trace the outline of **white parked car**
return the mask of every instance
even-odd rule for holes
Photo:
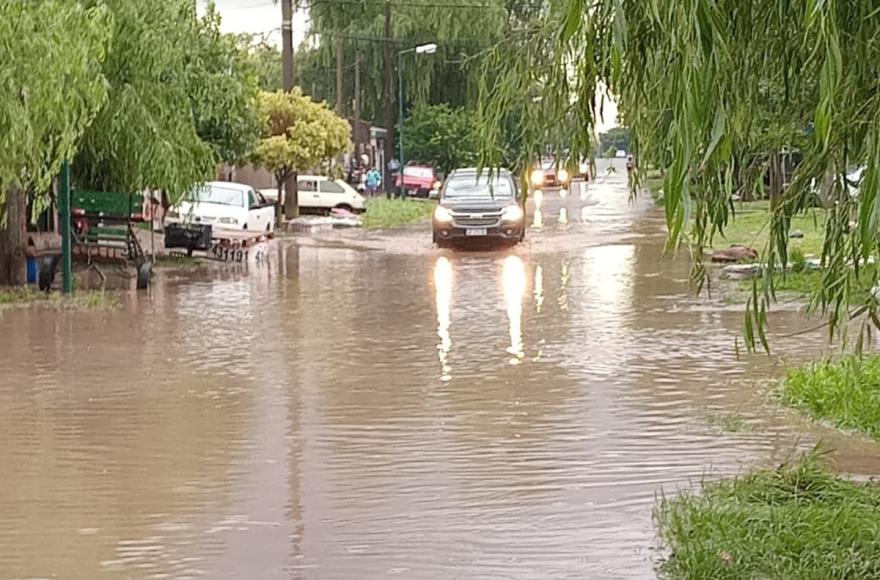
[[[171,209],[166,215],[166,223],[210,225],[215,229],[224,229],[254,232],[274,232],[275,224],[275,208],[263,195],[247,185],[229,182],[208,182],[198,187],[176,207]]]
[[[365,198],[356,190],[344,180],[312,175],[300,175],[297,182],[298,186],[299,208],[308,212],[324,212],[335,208],[339,208],[358,213],[366,212]],[[261,190],[266,197],[277,202],[277,190]]]

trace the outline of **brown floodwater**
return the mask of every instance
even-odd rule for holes
[[[777,463],[823,439],[837,468],[859,476],[880,474],[879,446],[813,425],[767,399],[767,380],[777,377],[786,359],[804,360],[826,349],[822,334],[783,338],[808,325],[793,306],[772,315],[772,343],[778,355],[735,356],[742,311],[719,297],[695,297],[687,284],[687,261],[662,257],[663,215],[644,201],[629,203],[623,171],[566,194],[548,191],[530,212],[529,242],[517,249],[463,252],[433,251],[428,232],[417,228],[393,235],[347,234],[334,238],[280,240],[268,265],[160,278],[149,293],[127,295],[119,312],[90,312],[17,309],[0,311],[0,578],[158,578],[435,579],[652,578],[659,553],[651,513],[656,494],[674,492],[699,480]],[[721,428],[732,416],[735,433]]]

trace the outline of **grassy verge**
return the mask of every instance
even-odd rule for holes
[[[363,227],[369,229],[384,229],[397,227],[425,220],[430,217],[436,204],[428,201],[421,201],[379,198],[367,200],[367,211],[364,216]]]
[[[57,293],[44,293],[30,287],[0,287],[0,308],[30,306],[63,309],[96,310],[116,310],[120,305],[119,295],[111,292],[91,291],[78,291],[70,297]]]
[[[655,510],[661,541],[670,554],[660,566],[660,577],[680,579],[814,579],[845,578],[849,580],[880,579],[880,543],[877,539],[880,528],[880,486],[874,483],[854,483],[836,476],[820,466],[814,453],[797,463],[770,470],[756,470],[740,478],[702,484],[702,490],[685,492],[673,498],[662,498]]]
[[[649,170],[645,175],[641,186],[648,191],[657,206],[663,206],[664,201],[663,190],[664,178],[660,171],[656,170]]]
[[[880,354],[861,358],[845,357],[837,361],[818,362],[790,370],[781,385],[780,394],[783,402],[800,410],[816,420],[827,422],[842,429],[856,431],[880,440]]]
[[[770,214],[768,201],[738,203],[735,204],[736,215],[724,230],[723,235],[716,235],[713,245],[715,249],[725,248],[731,245],[741,245],[751,247],[762,252],[770,237]],[[804,215],[795,216],[792,220],[790,232],[801,231],[803,238],[790,238],[789,243],[789,253],[798,252],[807,257],[821,255],[824,237],[825,210],[815,208]]]

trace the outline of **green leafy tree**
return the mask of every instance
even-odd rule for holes
[[[615,127],[599,135],[600,150],[606,152],[613,149],[614,153],[619,150],[630,151],[630,137],[628,129],[624,127]]]
[[[487,2],[467,2],[474,7],[446,8],[442,2],[391,2],[394,70],[394,93],[390,98],[396,105],[397,95],[396,69],[397,63],[396,51],[429,42],[438,43],[438,52],[433,55],[415,58],[411,55],[405,56],[403,71],[406,107],[422,104],[447,104],[453,107],[473,108],[478,96],[481,54],[494,43],[510,33],[512,21],[507,5],[524,3],[491,0]],[[351,69],[357,53],[362,55],[362,101],[363,117],[384,125],[383,109],[387,99],[383,90],[384,6],[382,2],[313,2],[309,6],[311,42],[301,48],[297,57],[298,81],[303,90],[320,99],[335,102],[336,41],[343,40],[345,75],[344,86],[346,107],[351,107],[354,91],[354,76]],[[529,3],[524,7],[538,6]]]
[[[252,72],[255,76],[260,90],[272,92],[283,89],[283,66],[281,52],[277,47],[266,42],[260,36],[245,34],[237,38],[239,46],[247,55],[249,64]]]
[[[154,0],[148,3],[125,0],[100,0],[114,15],[113,40],[103,65],[103,71],[110,85],[109,99],[87,131],[74,165],[79,185],[113,191],[136,191],[147,187],[167,190],[173,199],[180,197],[196,183],[210,176],[218,162],[244,156],[260,130],[255,110],[256,83],[234,41],[219,34],[219,20],[211,6],[203,19],[197,16],[195,0]]]
[[[254,70],[246,48],[242,46],[237,36],[220,33],[220,17],[210,5],[206,15],[195,23],[196,31],[187,58],[191,76],[188,80],[188,91],[197,133],[202,140],[210,144],[218,161],[233,163],[243,160],[256,143],[261,131],[261,122],[257,105],[257,99],[261,80],[260,71]]]
[[[259,102],[264,121],[263,134],[251,156],[252,164],[266,168],[273,173],[278,184],[278,217],[280,221],[283,196],[283,184],[293,177],[293,183],[298,172],[310,169],[341,152],[349,145],[350,125],[327,108],[324,103],[317,103],[302,94],[299,88],[290,93],[281,92],[262,92]],[[291,195],[283,203],[284,210],[289,219],[299,215],[298,191],[294,187]]]
[[[62,162],[71,157],[82,134],[106,99],[107,88],[99,67],[107,46],[112,18],[103,6],[87,9],[79,2],[63,0],[8,0],[0,4],[0,78],[0,225],[0,283],[24,283],[24,254],[27,196],[31,197],[35,211],[42,211],[49,202],[49,187]]]
[[[476,162],[478,150],[477,137],[473,130],[473,116],[462,108],[455,109],[445,104],[439,105],[424,105],[415,107],[404,123],[403,132],[407,161],[429,164],[446,173],[458,167],[472,166]]]

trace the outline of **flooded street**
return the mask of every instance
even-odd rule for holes
[[[781,338],[809,325],[794,308],[772,313],[771,342],[779,356],[736,356],[734,340],[741,333],[742,309],[717,297],[695,297],[687,283],[688,259],[663,258],[664,215],[643,199],[630,204],[624,170],[564,194],[548,190],[531,212],[527,243],[515,249],[463,252],[433,250],[427,227],[387,237],[358,234],[333,245],[307,239],[280,240],[268,266],[158,279],[149,294],[127,294],[120,312],[89,312],[22,309],[0,311],[0,578],[159,578],[436,579],[653,578],[658,550],[650,511],[658,493],[678,490],[705,476],[731,475],[754,465],[771,465],[822,440],[835,451],[833,465],[855,475],[880,475],[879,445],[811,425],[767,399],[767,380],[777,376],[785,360],[810,358],[826,347],[824,334]],[[717,418],[731,416],[744,424],[733,432],[719,428]]]

